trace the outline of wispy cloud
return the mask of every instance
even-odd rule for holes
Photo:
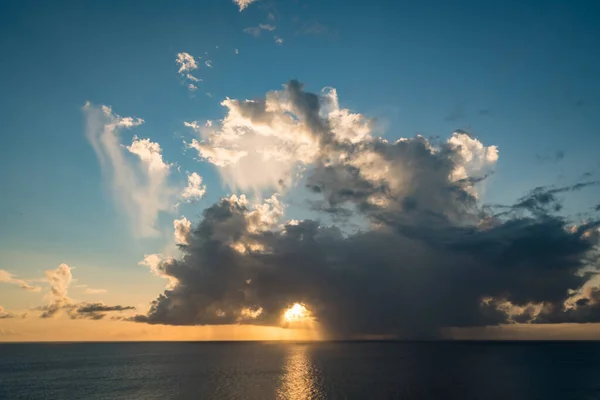
[[[244,32],[253,36],[258,37],[259,37],[262,31],[273,31],[277,28],[275,26],[268,24],[259,24],[258,26],[254,27],[249,27],[244,29]]]
[[[274,40],[277,45],[282,45],[284,41],[281,37],[277,36],[274,36]]]
[[[106,293],[109,291],[106,289],[100,289],[88,288],[84,290],[84,293],[89,294],[99,294]]]
[[[0,283],[4,283],[18,286],[23,289],[27,291],[36,292],[41,292],[41,287],[33,285],[28,281],[23,279],[16,278],[16,276],[9,272],[5,270],[0,270]]]
[[[206,60],[205,63],[205,65],[209,68],[213,68],[212,61],[210,60]]]
[[[125,146],[120,143],[120,134],[123,129],[129,129],[141,125],[144,121],[140,118],[122,117],[112,112],[112,108],[105,106],[98,107],[88,103],[84,106],[84,112],[87,120],[86,129],[86,135],[95,151],[100,163],[104,174],[109,180],[114,198],[123,210],[132,223],[132,230],[136,235],[145,236],[152,236],[157,234],[156,224],[158,212],[170,210],[172,198],[176,195],[177,190],[171,187],[168,182],[171,165],[163,161],[161,148],[159,144],[148,139],[141,139],[134,135],[131,145]],[[137,163],[129,159],[126,152],[139,158]]]

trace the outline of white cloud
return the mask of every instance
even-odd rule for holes
[[[176,62],[179,66],[178,73],[182,74],[188,71],[196,70],[198,67],[197,63],[194,57],[188,53],[182,52],[177,54]]]
[[[16,276],[4,270],[0,270],[0,283],[4,283],[9,284],[16,285],[25,290],[33,292],[37,292],[41,291],[41,287],[31,285],[28,281],[14,277]]]
[[[224,167],[230,165],[235,164],[242,158],[246,156],[249,153],[245,151],[237,151],[233,149],[212,146],[198,141],[196,139],[192,139],[192,141],[189,145],[189,147],[195,149],[202,158],[218,166]]]
[[[176,195],[177,191],[169,186],[168,181],[171,165],[164,162],[160,145],[147,139],[141,139],[134,137],[130,146],[122,146],[120,140],[120,133],[123,128],[129,128],[141,125],[144,121],[139,118],[123,118],[112,112],[111,108],[106,106],[97,107],[87,103],[84,109],[87,121],[86,134],[97,155],[104,174],[110,181],[114,199],[120,205],[127,216],[131,219],[133,232],[137,235],[144,236],[152,236],[158,233],[155,226],[159,212],[171,210],[171,199]],[[135,163],[126,156],[124,149],[138,158],[139,162]]]
[[[158,143],[152,142],[148,139],[141,139],[134,135],[132,143],[130,146],[125,146],[130,153],[137,155],[142,162],[147,165],[149,172],[159,174],[163,173],[168,171],[170,166],[163,161],[160,146]]]
[[[172,288],[176,285],[178,281],[174,278],[168,275],[165,270],[169,264],[175,260],[171,258],[165,258],[160,254],[148,254],[150,255],[145,255],[143,260],[139,262],[139,265],[148,266],[152,274],[161,278],[168,280],[167,288]]]
[[[188,88],[190,91],[194,91],[198,89],[199,88],[195,85],[190,83],[188,86]]]
[[[249,27],[244,29],[244,32],[256,37],[259,37],[262,31],[273,31],[277,28],[275,26],[268,24],[259,24],[258,26],[254,27]]]
[[[234,53],[237,54],[239,54],[239,50],[236,48],[235,50],[234,48]]]
[[[212,93],[208,92],[206,92],[206,94],[207,96],[212,98],[213,97]]]
[[[227,99],[220,103],[228,110],[225,118],[218,123],[214,121],[212,127],[201,127],[188,123],[187,126],[195,130],[204,140],[192,140],[188,147],[194,148],[202,159],[220,167],[219,171],[226,184],[233,190],[253,191],[257,193],[266,188],[280,189],[282,182],[289,186],[292,182],[294,171],[299,164],[309,164],[318,153],[318,144],[309,128],[294,113],[289,99],[284,91],[268,92],[265,100],[249,100],[243,101]]]
[[[234,3],[238,5],[239,9],[240,12],[244,10],[246,8],[252,3],[256,1],[257,0],[232,0],[233,2]]]
[[[206,192],[206,186],[202,184],[202,177],[195,172],[188,176],[188,185],[184,189],[182,193],[182,197],[189,201],[193,201],[198,200],[202,198]]]
[[[278,45],[284,44],[283,43],[283,39],[277,36],[274,36],[275,43]]]
[[[192,225],[190,221],[184,216],[180,218],[173,221],[174,229],[174,238],[176,243],[181,244],[188,244],[187,238],[191,230]]]
[[[200,79],[191,74],[186,74],[186,78],[194,82],[199,82],[203,80],[201,79]]]
[[[301,175],[302,168],[310,167],[317,159],[328,160],[324,166],[334,163],[360,169],[362,176],[372,182],[387,182],[392,191],[397,191],[399,198],[408,190],[414,179],[407,171],[415,169],[401,165],[401,158],[392,161],[386,160],[383,154],[368,146],[379,140],[373,136],[373,121],[365,116],[340,107],[337,92],[334,88],[325,87],[319,95],[305,94],[296,88],[292,89],[268,92],[264,99],[242,101],[227,98],[221,103],[227,110],[225,118],[208,126],[191,123],[185,124],[197,132],[202,140],[193,139],[187,146],[195,149],[201,158],[217,166],[224,182],[234,191],[252,191],[259,196],[264,189],[278,190],[293,185]],[[488,173],[497,160],[498,152],[495,146],[487,146],[463,133],[456,133],[447,141],[450,147],[458,150],[453,175],[455,181],[469,177],[474,178]],[[438,151],[426,139],[419,137],[411,140],[421,143],[431,151]],[[381,206],[385,196],[374,195],[369,200],[371,204]],[[334,140],[344,145],[326,146],[327,140]],[[360,151],[351,151],[351,146],[360,146]],[[322,137],[332,136],[323,143]],[[474,188],[467,188],[473,194]]]
[[[206,66],[210,68],[213,68],[212,61],[210,60],[206,60],[205,63]]]

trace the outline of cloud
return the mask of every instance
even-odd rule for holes
[[[87,121],[86,128],[86,136],[95,151],[105,176],[110,180],[114,199],[123,209],[125,213],[132,223],[132,230],[134,234],[145,237],[157,235],[158,231],[155,226],[159,212],[169,210],[173,199],[177,195],[177,190],[171,187],[168,182],[171,165],[165,162],[162,157],[162,150],[159,144],[148,139],[142,139],[134,136],[130,146],[122,146],[120,137],[123,129],[129,129],[140,125],[144,122],[141,118],[122,117],[112,112],[112,108],[105,106],[98,107],[87,103],[84,108],[84,113]],[[136,156],[138,163],[131,160],[125,151],[132,155]]]
[[[195,172],[188,175],[188,183],[187,187],[183,189],[182,196],[183,198],[189,201],[196,201],[200,199],[205,195],[206,191],[206,185],[202,185],[202,177]]]
[[[213,67],[212,62],[211,60],[206,60],[205,63],[206,66],[210,68],[212,68]]]
[[[106,289],[102,289],[86,288],[84,291],[84,293],[89,294],[100,294],[108,292]]]
[[[240,13],[242,11],[250,5],[250,4],[255,2],[257,0],[232,0],[233,2],[234,3],[238,5]]]
[[[141,265],[148,267],[153,275],[168,280],[167,287],[168,289],[172,288],[178,283],[177,279],[165,273],[167,267],[172,263],[174,259],[170,258],[165,258],[160,254],[146,254],[143,260],[138,263]],[[186,238],[185,238],[187,243],[187,236]]]
[[[107,315],[106,312],[131,310],[136,308],[128,306],[108,306],[101,303],[93,303],[77,302],[70,298],[68,294],[68,289],[73,281],[72,268],[65,264],[60,264],[56,269],[45,271],[46,281],[49,283],[50,287],[46,297],[48,304],[37,309],[42,311],[40,317],[44,319],[56,317],[62,312],[66,313],[71,319],[89,319],[98,320],[103,318]],[[101,293],[99,289],[87,289],[85,293]]]
[[[336,37],[339,33],[337,31],[333,31],[327,26],[316,21],[310,21],[302,24],[296,33],[297,35],[318,36],[328,36],[332,38]]]
[[[15,317],[15,315],[11,313],[5,311],[4,307],[0,306],[0,319],[4,319],[13,318]]]
[[[182,52],[177,54],[176,62],[179,66],[178,72],[181,74],[191,71],[196,70],[198,66],[197,62],[193,56],[186,52]]]
[[[249,34],[255,37],[259,37],[262,31],[273,31],[277,28],[275,26],[268,24],[259,24],[258,26],[254,27],[249,27],[244,29],[244,32]]]
[[[480,326],[519,322],[542,323],[549,321],[596,321],[598,296],[590,280],[596,276],[596,253],[600,223],[592,221],[572,228],[568,219],[554,214],[555,195],[583,189],[591,184],[585,182],[562,188],[540,188],[498,212],[480,203],[476,191],[498,161],[498,148],[486,145],[462,131],[454,132],[448,140],[429,140],[421,136],[390,141],[372,136],[372,120],[340,107],[336,90],[328,87],[320,93],[307,92],[301,83],[292,80],[280,91],[268,92],[264,99],[242,101],[227,99],[221,104],[228,109],[224,119],[211,127],[195,126],[205,141],[196,143],[200,156],[218,166],[225,183],[238,188],[265,190],[285,178],[291,183],[303,182],[312,195],[320,198],[321,209],[344,220],[358,219],[364,222],[362,230],[350,231],[313,220],[283,222],[284,206],[276,195],[261,203],[252,203],[243,195],[230,196],[206,209],[201,220],[187,232],[180,259],[163,259],[158,255],[147,256],[145,262],[157,275],[170,280],[171,285],[154,300],[148,313],[135,316],[135,321],[155,324],[188,325],[249,323],[280,326],[282,311],[296,302],[304,303],[331,337],[352,337],[357,334],[388,334],[419,338],[435,336],[444,327]],[[298,166],[303,174],[291,173]]]
[[[174,238],[176,243],[181,244],[189,244],[187,239],[191,231],[191,226],[192,226],[191,222],[184,215],[180,219],[173,220],[174,230]]]
[[[237,54],[239,54],[239,49],[235,48],[237,49],[234,49],[234,53]]]
[[[199,88],[195,85],[190,83],[189,85],[188,83],[188,89],[191,91],[195,91]]]
[[[72,277],[71,268],[66,264],[61,264],[54,270],[49,270],[45,271],[46,279],[50,285],[50,289],[47,296],[49,303],[44,309],[44,311],[41,316],[43,318],[49,318],[54,316],[61,310],[70,306],[73,302],[68,296],[68,288],[72,281]]]
[[[283,39],[277,36],[274,36],[274,40],[277,45],[282,45],[283,43]]]
[[[0,283],[4,283],[9,284],[16,285],[25,290],[33,292],[40,292],[42,287],[31,285],[28,281],[21,279],[16,278],[14,275],[4,270],[0,270]]]
[[[77,308],[77,312],[81,314],[88,314],[105,312],[118,311],[134,310],[136,307],[128,306],[123,306],[119,305],[113,306],[106,305],[103,303],[89,303],[82,305]]]
[[[186,78],[194,82],[199,82],[203,80],[201,79],[200,79],[191,74],[186,74]]]

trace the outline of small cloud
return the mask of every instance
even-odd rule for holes
[[[197,63],[194,57],[188,53],[182,52],[177,54],[176,62],[180,67],[178,71],[180,74],[184,73],[188,71],[196,70],[198,67]]]
[[[235,50],[234,48],[234,53],[237,54],[239,54],[239,50],[236,48]]]
[[[237,4],[240,12],[244,10],[246,8],[252,3],[256,1],[257,0],[233,0],[233,3]]]
[[[202,184],[202,177],[195,172],[188,176],[188,183],[187,187],[183,189],[182,196],[183,198],[189,201],[196,201],[202,198],[206,192],[206,186]]]
[[[206,92],[206,94],[207,96],[212,98],[213,97],[212,93],[208,92]]]
[[[0,308],[0,319],[4,319],[13,318],[16,316],[13,314],[5,311],[5,310],[1,305]]]
[[[275,26],[268,24],[259,24],[258,26],[254,27],[244,28],[244,32],[256,37],[260,36],[260,35],[263,30],[266,31],[273,31],[277,28]]]
[[[201,79],[200,79],[190,74],[186,74],[186,78],[194,82],[198,82],[203,80]]]
[[[212,61],[210,60],[206,60],[205,63],[206,66],[210,68],[213,68]]]
[[[315,21],[310,22],[306,23],[302,26],[298,32],[298,34],[305,35],[309,35],[316,36],[328,34],[330,29],[326,26]]]
[[[195,85],[190,83],[188,86],[188,88],[190,91],[194,91],[198,89],[199,88]]]
[[[22,289],[27,291],[36,292],[40,292],[42,287],[31,285],[29,281],[17,278],[15,275],[4,270],[0,270],[0,283],[12,284],[18,286]]]
[[[105,289],[98,289],[88,288],[86,289],[85,289],[84,293],[89,294],[98,294],[105,293],[108,291]]]
[[[277,36],[274,36],[275,43],[278,45],[282,45],[283,43],[283,39]]]

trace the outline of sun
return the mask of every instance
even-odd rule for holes
[[[292,306],[285,310],[283,317],[284,322],[290,324],[295,322],[308,321],[312,320],[312,316],[310,312],[303,303],[294,303]]]

